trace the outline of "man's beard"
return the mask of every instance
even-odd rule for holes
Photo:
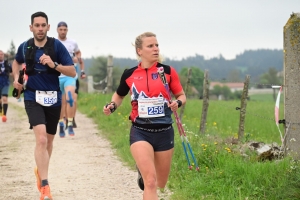
[[[44,41],[47,35],[45,34],[42,38],[38,38],[38,37],[36,34],[35,39],[39,42],[40,42]]]

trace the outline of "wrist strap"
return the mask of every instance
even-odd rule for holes
[[[108,105],[112,105],[115,107],[111,108],[110,109],[111,113],[113,113],[117,108],[117,106],[115,102],[113,101],[109,102],[111,103],[106,104],[106,108]]]

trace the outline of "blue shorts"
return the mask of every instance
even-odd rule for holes
[[[0,84],[0,95],[2,96],[6,96],[7,97],[8,96],[9,86],[10,85],[2,86]]]
[[[67,76],[63,76],[65,77],[59,77],[60,89],[63,95],[64,93],[65,95],[65,87],[69,86],[73,86],[75,89],[76,85],[76,78],[71,77]]]
[[[140,128],[133,125],[132,126],[130,132],[130,145],[131,145],[136,142],[141,141],[145,141],[152,145],[153,148],[155,152],[158,151],[165,151],[174,148],[174,130],[171,124],[168,128],[156,129],[150,129]]]

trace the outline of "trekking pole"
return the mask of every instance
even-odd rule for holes
[[[196,160],[194,155],[190,144],[188,140],[186,135],[179,117],[176,111],[173,111],[176,121],[177,126],[182,142],[183,147],[190,170],[193,168],[190,162],[184,141],[185,140],[187,144],[188,148],[193,160],[196,167],[196,170],[199,171],[199,167]],[[169,87],[165,76],[163,67],[159,67],[161,68],[158,68],[158,73],[164,85],[168,95],[168,100],[170,104],[172,102],[172,100]]]

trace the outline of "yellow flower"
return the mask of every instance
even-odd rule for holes
[[[218,124],[215,122],[213,122],[213,125],[216,126]]]
[[[216,145],[219,143],[215,142],[213,143]]]

